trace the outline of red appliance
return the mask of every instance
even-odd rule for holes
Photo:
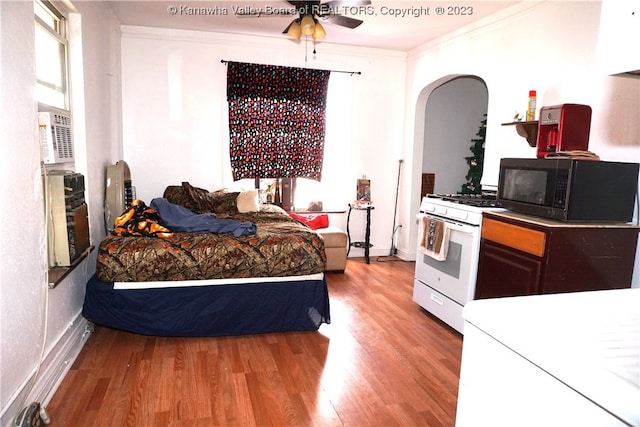
[[[537,158],[545,158],[547,154],[563,151],[588,150],[591,117],[592,111],[590,106],[578,104],[564,104],[560,105],[541,107],[538,127],[537,152]]]

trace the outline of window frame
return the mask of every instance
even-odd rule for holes
[[[34,0],[34,31],[43,31],[57,43],[61,51],[60,60],[56,65],[59,69],[60,73],[60,86],[55,82],[40,79],[38,74],[37,45],[37,36],[36,39],[36,92],[35,90],[36,101],[40,104],[58,108],[67,111],[71,111],[70,104],[69,51],[69,26],[68,15],[63,7],[57,6],[54,2],[46,0]],[[46,99],[39,95],[39,89],[48,90],[61,95],[61,103],[54,101],[52,103],[50,98]],[[45,13],[51,17],[52,25],[44,20],[37,12],[38,7]]]

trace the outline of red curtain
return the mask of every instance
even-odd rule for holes
[[[300,177],[320,181],[321,177],[324,147],[326,98],[330,71],[256,64],[229,62],[227,72],[227,96],[229,109],[230,150],[231,164],[234,180],[249,178],[265,178]]]

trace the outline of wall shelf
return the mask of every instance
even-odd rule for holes
[[[53,267],[49,268],[48,273],[48,285],[49,289],[53,289],[59,284],[60,284],[65,277],[79,265],[82,261],[88,257],[89,253],[93,251],[95,247],[92,244],[88,249],[83,252],[78,258],[74,260],[71,266],[67,267]]]
[[[515,126],[518,134],[526,139],[530,147],[536,147],[537,145],[538,121],[526,121],[524,122],[515,122],[503,123],[502,126]]]

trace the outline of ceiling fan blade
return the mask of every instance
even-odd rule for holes
[[[348,7],[353,6],[366,6],[371,5],[371,0],[331,0],[323,4],[332,7],[340,7],[344,6]]]
[[[325,19],[330,23],[353,29],[357,27],[363,23],[363,21],[358,19],[340,15],[330,15]]]
[[[288,3],[297,8],[305,7],[308,5],[316,5],[320,4],[320,0],[286,0],[287,2]]]

